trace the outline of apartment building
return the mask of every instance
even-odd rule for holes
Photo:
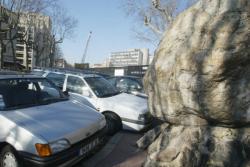
[[[129,49],[131,50],[116,52],[112,52],[109,58],[109,66],[112,67],[118,67],[131,66],[148,65],[149,57],[149,50],[147,49]]]
[[[18,36],[21,37],[17,39],[16,46],[16,58],[18,62],[26,67],[27,65],[30,69],[31,68],[35,66],[44,67],[48,66],[49,64],[50,59],[49,58],[51,50],[51,21],[49,16],[46,16],[34,13],[25,13],[21,15],[20,19],[20,23],[18,29]]]
[[[16,14],[7,10],[5,7],[0,6],[0,56],[1,60],[1,68],[5,62],[10,62],[14,63],[15,62],[25,67],[31,68],[35,66],[45,67],[49,66],[50,56],[52,48],[51,47],[52,38],[51,33],[51,21],[50,17],[35,13],[22,13],[18,19]],[[10,21],[14,22],[14,24],[19,23],[17,27],[12,27],[10,33],[10,27],[12,23]],[[10,39],[12,36],[14,37],[10,42]]]
[[[0,63],[1,61],[0,65],[1,69],[3,67],[5,63],[9,63],[13,62],[14,57],[13,56],[13,52],[15,52],[15,47],[11,47],[16,45],[15,41],[10,42],[8,39],[12,38],[14,33],[15,33],[15,30],[13,28],[10,32],[10,28],[9,25],[10,25],[17,19],[16,15],[1,6],[0,7]],[[12,34],[11,32],[12,30]]]

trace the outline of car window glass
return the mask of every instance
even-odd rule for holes
[[[39,82],[39,86],[41,90],[41,92],[45,94],[46,91],[46,96],[51,97],[51,96],[54,97],[58,97],[59,99],[60,95],[60,92],[57,90],[53,88],[51,88],[51,86],[47,83],[49,82]]]
[[[73,76],[68,76],[67,83],[67,87],[68,91],[75,93],[82,94],[83,92],[83,87],[85,87],[86,86],[81,78]]]
[[[65,100],[65,98],[61,92],[50,82],[46,79],[42,78],[38,79],[15,78],[17,79],[10,79],[0,80],[0,110],[12,108],[14,107],[19,108],[32,106],[44,104],[48,104],[60,101]]]
[[[111,84],[114,86],[116,86],[116,78],[109,78],[107,79],[110,83]]]
[[[125,92],[129,92],[135,90],[140,90],[141,88],[141,86],[135,81],[130,79],[124,78],[120,79],[117,83],[117,87],[121,90]]]
[[[51,80],[53,83],[54,81],[54,84],[60,88],[64,88],[63,87],[65,76],[64,74],[50,73],[47,75],[47,78]]]

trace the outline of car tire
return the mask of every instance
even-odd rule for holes
[[[10,166],[17,167],[22,167],[21,163],[16,152],[14,148],[8,145],[2,148],[4,149],[1,150],[0,157],[0,167],[12,167]]]
[[[122,123],[120,117],[113,113],[109,112],[105,113],[104,114],[104,115],[106,119],[107,125],[106,123],[107,134],[109,135],[113,135],[119,131],[119,129],[120,131],[122,127]]]

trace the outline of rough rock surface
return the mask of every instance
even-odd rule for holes
[[[153,115],[171,125],[164,130],[156,140],[149,148],[148,160],[144,166],[171,166],[175,167],[182,166],[249,166],[250,122],[250,0],[202,0],[178,16],[176,20],[166,32],[156,52],[152,65],[145,76],[144,82],[146,91],[149,96],[149,105],[150,111]]]
[[[245,124],[250,122],[250,65],[250,58],[250,0],[202,0],[190,9],[180,15],[166,33],[157,50],[152,66],[146,76],[145,88],[149,96],[150,108],[153,114],[162,119],[175,124],[194,124],[203,125],[209,122],[228,124]]]
[[[156,126],[156,127],[150,130],[145,134],[144,135],[144,136],[137,141],[136,144],[139,149],[146,149],[160,134],[170,125],[165,123],[164,124]]]

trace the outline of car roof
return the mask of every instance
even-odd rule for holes
[[[47,71],[48,73],[63,74],[68,75],[72,75],[79,76],[84,78],[97,77],[101,77],[103,76],[93,73],[92,75],[91,73],[87,74],[75,72],[67,71],[64,72],[60,71],[61,72],[57,71]]]
[[[134,76],[126,75],[124,76],[111,76],[106,78],[129,78],[140,79],[141,77]]]
[[[43,77],[37,76],[32,74],[28,74],[19,72],[11,71],[0,71],[0,79],[7,79],[22,78],[45,78]]]

